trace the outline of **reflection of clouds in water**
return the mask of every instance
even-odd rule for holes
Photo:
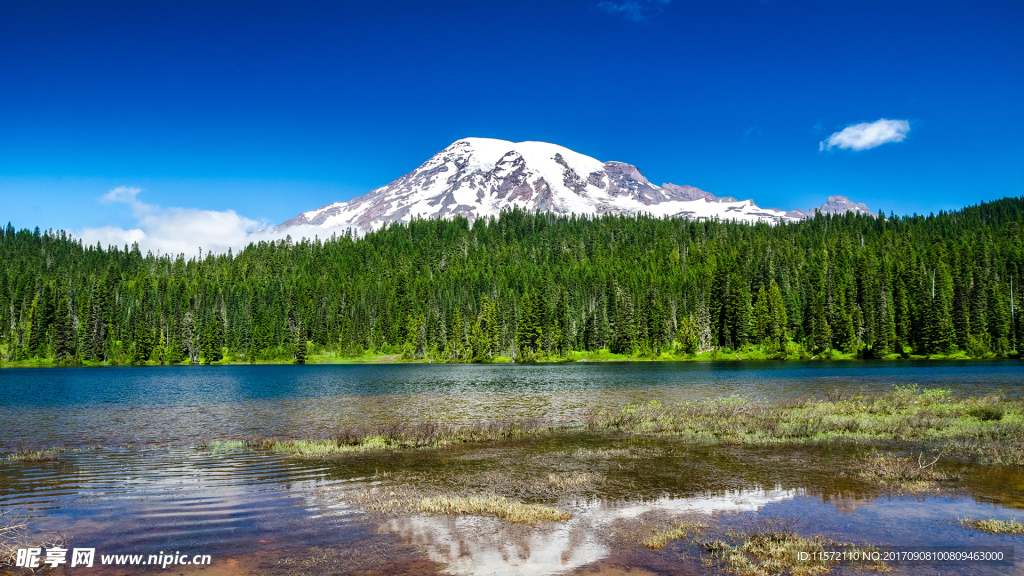
[[[537,527],[510,524],[499,519],[475,517],[416,516],[395,519],[384,524],[382,528],[423,549],[432,560],[447,564],[446,573],[467,576],[498,574],[533,576],[563,573],[600,560],[610,553],[609,548],[600,541],[600,529],[620,520],[632,519],[651,512],[674,514],[706,514],[756,511],[767,504],[791,499],[803,495],[799,490],[760,489],[684,498],[661,498],[647,502],[606,503],[600,502],[579,504],[571,508],[573,519],[563,523],[551,523]]]
[[[636,518],[643,514],[656,511],[673,514],[694,514],[734,513],[760,510],[766,504],[787,500],[804,495],[804,490],[763,489],[728,491],[713,495],[705,495],[687,498],[674,498],[664,497],[646,502],[631,502],[620,504],[606,504],[599,507],[595,516],[607,520]]]
[[[405,540],[424,548],[431,560],[447,564],[446,572],[461,575],[505,574],[522,576],[552,574],[567,571],[593,562],[608,555],[607,547],[595,541],[592,534],[576,521],[567,526],[536,528],[512,525],[498,519],[475,517],[431,517],[417,516],[389,521],[384,528]]]

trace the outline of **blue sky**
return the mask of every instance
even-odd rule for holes
[[[536,2],[16,2],[0,0],[0,218],[18,227],[69,228],[137,226],[141,209],[129,203],[102,201],[116,187],[142,188],[136,198],[147,206],[226,211],[262,222],[278,223],[305,210],[352,198],[406,173],[454,140],[469,136],[554,142],[599,159],[634,163],[651,181],[694,185],[718,195],[752,198],[762,207],[809,208],[834,193],[895,213],[924,213],[1024,193],[1024,5],[1018,1],[971,2],[834,0],[632,0]],[[884,119],[907,122],[901,140],[862,150],[821,144],[848,126]]]

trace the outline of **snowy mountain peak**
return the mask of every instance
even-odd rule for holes
[[[515,206],[528,211],[546,211],[562,214],[648,214],[665,217],[678,216],[693,219],[730,219],[751,222],[776,222],[801,219],[780,210],[758,208],[752,200],[739,201],[731,197],[720,198],[692,186],[652,185],[634,165],[613,161],[603,162],[558,145],[541,142],[514,142],[485,138],[465,138],[451,144],[414,170],[391,183],[347,202],[336,203],[303,213],[278,228],[306,225],[328,228],[349,227],[363,233],[396,221],[410,221],[413,217],[440,218],[462,215],[471,219],[496,215]]]

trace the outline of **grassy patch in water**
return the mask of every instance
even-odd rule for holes
[[[999,520],[993,519],[983,520],[966,517],[956,520],[961,527],[969,528],[994,534],[998,534],[1019,535],[1024,534],[1024,524],[1016,520]]]
[[[88,446],[86,447],[55,447],[44,449],[34,449],[20,448],[13,453],[3,457],[1,461],[4,463],[21,462],[41,462],[55,460],[59,454],[81,452],[91,450],[100,449],[102,446]]]
[[[252,445],[289,453],[293,456],[301,458],[327,458],[359,453],[393,450],[422,449],[436,448],[458,444],[516,439],[543,434],[551,430],[536,421],[525,420],[506,422],[481,422],[468,425],[457,425],[434,422],[416,424],[394,423],[368,427],[344,427],[335,432],[331,438],[316,440],[279,440],[267,439],[250,441]]]
[[[652,550],[661,550],[670,542],[676,540],[682,540],[692,535],[699,536],[709,525],[698,522],[679,522],[668,528],[657,530],[649,537],[642,541],[641,545]]]
[[[415,505],[418,512],[430,514],[459,515],[487,515],[494,516],[513,523],[532,524],[542,521],[562,521],[570,519],[571,515],[556,508],[535,504],[528,504],[512,500],[499,496],[491,495],[487,496],[439,496],[420,499]]]
[[[657,532],[641,543],[646,547],[655,550],[663,549],[671,541],[680,540],[699,549],[703,555],[702,562],[708,568],[715,567],[724,572],[741,576],[815,576],[829,573],[833,567],[843,561],[857,568],[883,572],[894,571],[882,561],[864,560],[879,550],[873,546],[857,546],[851,543],[838,542],[821,535],[804,536],[795,532],[797,521],[774,518],[767,518],[746,527],[712,528],[700,523],[681,523]],[[712,538],[699,538],[703,533],[713,531]]]
[[[982,464],[1024,465],[1024,403],[994,395],[982,397],[956,397],[948,390],[898,386],[889,394],[848,396],[833,392],[828,399],[806,398],[777,403],[757,402],[736,396],[666,406],[656,400],[646,404],[630,404],[618,411],[601,413],[590,419],[590,427],[637,435],[658,435],[679,437],[695,443],[736,445],[765,445],[843,443],[875,444],[888,443],[941,444],[951,452],[974,457]]]
[[[548,474],[547,479],[548,485],[557,490],[572,490],[600,482],[604,479],[598,475],[587,472],[582,473],[564,474]]]
[[[935,466],[939,459],[939,455],[927,462],[922,453],[918,455],[917,459],[889,454],[881,454],[874,452],[863,463],[860,473],[860,477],[871,482],[895,489],[901,492],[924,492],[935,488],[937,482],[954,479],[951,475],[936,470]]]
[[[465,515],[492,516],[513,523],[534,525],[542,521],[558,522],[570,519],[571,515],[557,508],[536,504],[525,503],[494,494],[474,495],[455,495],[424,492],[408,486],[377,486],[346,496],[352,501],[367,509],[387,514],[399,512],[457,516]]]

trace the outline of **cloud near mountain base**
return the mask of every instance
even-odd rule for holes
[[[130,187],[117,187],[100,197],[102,203],[124,203],[131,207],[136,226],[127,229],[113,226],[90,228],[68,231],[73,237],[81,239],[85,245],[118,246],[138,244],[141,251],[175,255],[198,256],[200,247],[204,253],[226,253],[229,248],[237,252],[252,242],[267,241],[283,239],[290,235],[295,240],[316,235],[322,238],[338,231],[323,228],[297,227],[284,231],[275,231],[263,223],[238,214],[233,210],[220,211],[173,207],[166,208],[138,200],[137,195],[143,190]]]

